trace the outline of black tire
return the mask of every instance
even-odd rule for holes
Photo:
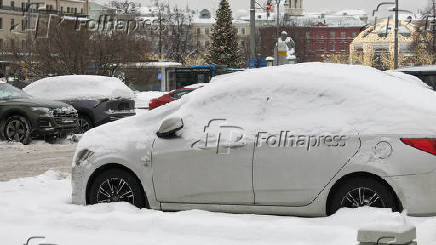
[[[87,132],[89,130],[94,127],[93,124],[92,120],[87,116],[85,115],[81,115],[81,113],[78,117],[78,124],[79,124],[78,128],[76,132],[78,134],[83,134]]]
[[[350,178],[338,183],[337,187],[333,189],[331,195],[328,199],[327,208],[327,214],[330,215],[336,213],[341,208],[354,208],[366,206],[381,208],[390,208],[395,212],[401,211],[400,206],[392,189],[384,182],[374,177],[366,176],[359,176],[357,177]]]
[[[141,183],[136,177],[124,169],[118,168],[110,168],[98,174],[93,180],[88,192],[88,198],[89,204],[105,203],[112,202],[128,202],[139,208],[147,208],[148,206]]]
[[[32,139],[31,136],[32,131],[31,126],[28,120],[24,117],[16,115],[13,115],[4,120],[0,126],[1,130],[1,134],[3,139],[9,141],[16,142],[20,142],[25,145],[26,145],[30,144]]]

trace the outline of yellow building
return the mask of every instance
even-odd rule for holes
[[[38,10],[40,14],[47,14],[70,15],[74,16],[87,15],[88,13],[88,0],[31,0],[29,8],[27,7],[28,1],[26,0],[0,0],[0,50],[17,47],[18,48],[24,48],[27,36],[26,29],[26,24],[27,8],[32,12],[31,23],[33,23],[36,18]]]
[[[391,19],[385,19],[377,24],[375,27],[371,26],[359,34],[353,41],[350,46],[350,62],[353,64],[362,64],[375,67],[379,69],[385,70],[393,68],[394,40],[394,21]],[[416,40],[424,41],[431,39],[431,35],[425,31],[419,31],[418,26],[409,21],[401,20],[399,28],[399,66],[406,66],[415,64],[417,53],[419,51],[418,44],[423,43]]]

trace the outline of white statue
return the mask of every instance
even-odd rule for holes
[[[288,35],[286,31],[281,32],[281,37],[279,37],[276,47],[278,50],[278,59],[279,65],[288,64],[290,59],[291,60],[295,60],[296,59],[295,54],[295,44],[294,40],[290,37],[288,37]]]

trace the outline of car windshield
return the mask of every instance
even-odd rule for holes
[[[30,95],[27,94],[21,90],[12,86],[6,83],[0,83],[0,100],[19,99],[26,98],[30,98]]]

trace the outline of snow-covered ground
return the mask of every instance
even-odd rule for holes
[[[402,224],[405,219],[417,226],[418,245],[436,245],[436,217],[418,218],[405,216],[385,210],[366,208],[358,210],[341,210],[334,216],[323,218],[307,218],[259,215],[214,213],[196,210],[180,212],[164,212],[144,209],[140,210],[126,203],[102,204],[84,207],[71,204],[71,192],[70,175],[52,171],[39,176],[12,180],[8,182],[0,182],[0,244],[21,244],[30,236],[38,235],[47,236],[47,242],[65,245],[126,244],[130,245],[157,244],[258,244],[350,245],[356,244],[357,230],[361,227],[373,224]]]

